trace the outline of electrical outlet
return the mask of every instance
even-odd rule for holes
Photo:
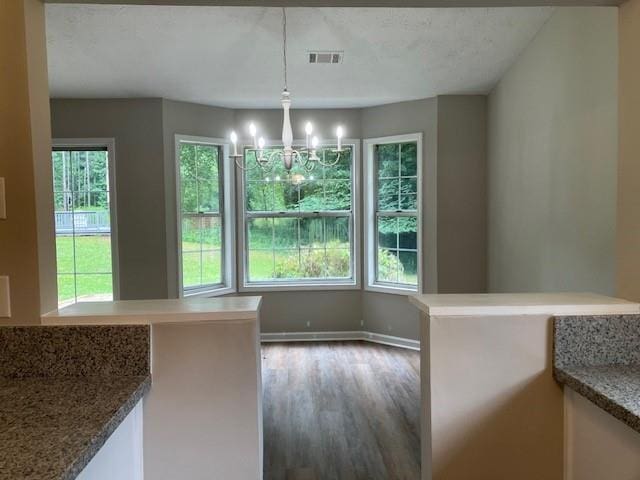
[[[5,179],[2,177],[0,177],[0,219],[6,219],[6,207],[5,186]]]
[[[308,322],[307,320],[306,325],[308,328],[311,326],[311,322],[309,321]]]
[[[10,301],[9,276],[0,276],[0,318],[7,318],[11,317]]]

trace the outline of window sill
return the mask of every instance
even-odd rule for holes
[[[218,287],[207,289],[188,291],[184,291],[181,298],[186,298],[213,297],[220,296],[228,294],[236,293],[236,289],[232,287],[228,287]]]
[[[242,285],[239,290],[242,292],[254,292],[277,291],[321,291],[354,290],[360,290],[360,284],[353,282],[349,282],[347,283],[317,283],[311,284],[289,283],[254,283]]]
[[[365,287],[365,291],[370,291],[374,292],[391,294],[402,295],[413,295],[418,294],[418,288],[410,288],[406,287],[385,285],[375,284],[370,284]]]

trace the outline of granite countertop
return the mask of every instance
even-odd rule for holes
[[[74,480],[150,387],[152,379],[148,376],[96,377],[0,378],[0,480]]]
[[[640,366],[611,365],[586,367],[582,366],[557,368],[555,372],[556,379],[590,400],[595,404],[640,433]]]
[[[150,362],[150,330],[148,326],[132,325],[96,326],[61,327],[41,326],[19,327],[0,327],[0,480],[74,480],[151,387]]]
[[[572,389],[640,433],[640,315],[609,315],[607,316],[586,316],[556,317],[554,324],[554,376],[558,382]]]

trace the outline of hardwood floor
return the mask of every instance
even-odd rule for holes
[[[419,402],[420,393],[418,352],[363,342],[293,343],[263,344],[262,351],[264,402],[264,480],[418,480],[420,476]]]

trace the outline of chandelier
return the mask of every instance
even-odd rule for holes
[[[283,45],[282,55],[283,59],[283,66],[284,88],[281,99],[281,103],[283,110],[282,149],[265,151],[265,140],[263,136],[258,137],[257,128],[253,122],[249,124],[249,133],[252,139],[252,146],[245,149],[245,153],[254,153],[257,166],[251,168],[258,168],[268,171],[272,169],[276,161],[282,161],[286,170],[290,171],[294,164],[298,164],[307,171],[312,171],[317,164],[327,167],[336,165],[340,160],[341,154],[344,150],[341,145],[345,130],[340,126],[336,127],[337,147],[331,150],[335,155],[334,159],[328,162],[318,156],[317,151],[319,144],[319,138],[313,135],[313,125],[308,121],[305,126],[305,146],[300,148],[293,148],[293,135],[290,118],[291,97],[287,87],[287,28],[286,11],[283,6],[282,11]],[[249,169],[246,165],[246,156],[238,153],[238,137],[235,131],[231,131],[230,137],[233,147],[231,156],[238,167],[244,170]]]

